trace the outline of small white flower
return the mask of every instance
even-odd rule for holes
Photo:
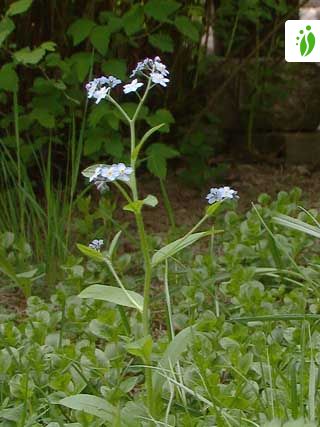
[[[240,197],[237,195],[237,191],[234,190],[229,187],[222,187],[220,188],[211,188],[209,194],[206,196],[206,200],[207,198],[209,204],[213,204],[213,203],[227,199],[236,199]]]
[[[115,181],[119,176],[119,174],[118,165],[114,164],[111,166],[102,168],[101,175],[101,177],[105,179],[110,182]]]
[[[156,71],[163,75],[163,76],[167,76],[169,74],[169,70],[168,72],[166,65],[160,62],[160,58],[158,57],[156,57],[155,60],[154,65],[155,71]],[[156,59],[158,58],[158,60]]]
[[[120,80],[113,76],[105,77],[106,76],[102,76],[100,77],[95,79],[87,83],[85,87],[86,87],[88,98],[95,98],[97,104],[102,100],[100,99],[104,99],[110,91],[110,90],[122,82]]]
[[[110,76],[107,78],[107,82],[106,82],[110,88],[113,88],[118,85],[121,84],[121,80],[113,76]]]
[[[100,252],[101,247],[104,245],[104,241],[101,239],[95,239],[88,245],[89,247],[90,248]]]
[[[131,167],[127,167],[124,163],[120,163],[117,165],[119,174],[118,177],[118,179],[126,182],[129,182],[131,173],[133,172],[133,169]]]
[[[86,84],[86,87],[85,85],[87,92],[88,98],[92,98],[94,95],[95,91],[96,91],[98,86],[98,82],[97,79],[94,79],[94,80]]]
[[[102,170],[102,168],[101,167],[97,167],[95,170],[94,174],[90,177],[89,181],[91,182],[97,180],[100,175],[100,174]]]
[[[162,74],[158,72],[152,72],[150,75],[152,82],[156,84],[160,84],[161,86],[166,87],[168,82],[169,82],[169,79],[167,78]]]
[[[96,102],[94,103],[98,104],[101,100],[106,98],[107,95],[110,91],[110,87],[106,88],[107,87],[103,87],[100,89],[96,90],[93,96],[96,100]]]
[[[139,80],[135,79],[132,82],[126,85],[124,85],[123,90],[124,88],[124,93],[127,94],[131,92],[136,92],[139,87],[143,86],[143,83],[137,81]]]

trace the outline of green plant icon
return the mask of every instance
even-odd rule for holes
[[[316,40],[314,35],[312,31],[311,30],[311,26],[307,24],[306,29],[306,33],[303,29],[299,31],[300,36],[297,36],[296,39],[297,40],[296,45],[300,45],[300,50],[301,56],[305,57],[310,54],[313,50],[314,49]]]

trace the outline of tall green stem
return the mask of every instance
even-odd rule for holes
[[[144,297],[142,317],[143,323],[143,330],[144,336],[148,336],[150,333],[149,307],[150,299],[150,294],[152,271],[150,254],[143,219],[141,212],[136,212],[135,217],[139,235],[140,245],[144,261],[144,269],[145,273],[144,284]],[[151,80],[149,79],[145,92],[140,101],[132,119],[129,120],[131,145],[131,165],[132,169],[131,180],[131,185],[133,201],[138,201],[138,192],[135,172],[136,161],[134,153],[136,142],[135,123],[144,102],[146,98],[151,85]],[[153,388],[152,381],[151,360],[147,360],[146,363],[147,366],[145,372],[147,392],[147,401],[150,414],[153,414]]]
[[[19,115],[18,96],[17,89],[13,93],[13,97],[14,119],[15,137],[16,141],[17,159],[17,169],[18,191],[19,206],[20,220],[20,224],[22,233],[25,233],[24,226],[24,202],[21,189],[22,180],[21,177],[21,149],[19,125]]]

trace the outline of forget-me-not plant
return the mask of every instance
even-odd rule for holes
[[[237,192],[228,187],[218,188],[211,188],[207,198],[209,205],[200,221],[185,235],[152,254],[145,229],[142,213],[142,209],[145,205],[155,207],[157,203],[157,197],[150,195],[140,200],[136,177],[137,161],[140,154],[149,138],[165,124],[158,125],[149,130],[139,139],[136,134],[136,121],[150,91],[157,87],[166,88],[170,81],[168,69],[157,55],[154,59],[147,58],[139,62],[129,77],[134,79],[123,86],[123,94],[118,90],[119,95],[124,96],[133,92],[137,94],[139,99],[135,112],[130,116],[112,94],[112,89],[121,84],[120,80],[112,76],[96,78],[86,85],[87,95],[98,103],[105,100],[111,103],[121,114],[130,131],[130,166],[123,163],[109,165],[105,164],[94,165],[83,171],[83,175],[102,192],[113,186],[120,191],[127,203],[124,209],[133,213],[135,217],[143,259],[144,271],[144,280],[143,295],[127,290],[113,265],[112,254],[120,236],[119,232],[113,239],[108,250],[100,254],[95,253],[102,247],[103,243],[102,239],[96,239],[90,243],[89,248],[79,247],[86,254],[96,259],[103,260],[107,265],[118,287],[115,291],[111,291],[112,299],[108,291],[108,287],[95,285],[94,292],[90,293],[90,287],[86,289],[85,298],[93,298],[116,302],[121,305],[137,309],[141,315],[143,332],[140,340],[148,341],[148,346],[142,348],[151,349],[141,353],[142,362],[146,366],[145,373],[145,379],[147,394],[147,404],[151,417],[155,412],[155,404],[153,383],[152,364],[151,354],[152,348],[152,337],[150,327],[150,294],[153,275],[155,268],[172,258],[179,251],[195,242],[199,239],[214,233],[213,228],[208,231],[195,233],[204,222],[210,218],[218,207],[224,200],[237,198]],[[121,312],[122,318],[125,313]],[[141,94],[137,93],[138,89]]]

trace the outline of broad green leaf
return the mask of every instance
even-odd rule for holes
[[[75,46],[82,42],[84,40],[90,35],[91,31],[95,26],[96,24],[92,21],[88,19],[84,18],[81,18],[72,23],[68,29],[67,34],[71,36],[73,40],[73,45]]]
[[[37,120],[43,127],[51,129],[55,127],[55,118],[49,110],[46,110],[42,108],[36,108],[31,112],[30,117],[33,119]]]
[[[150,35],[148,39],[150,44],[163,52],[173,52],[174,48],[173,40],[169,34],[153,34],[155,35]]]
[[[133,291],[126,290],[125,291],[121,288],[111,286],[101,285],[91,285],[82,291],[78,296],[80,298],[88,298],[92,299],[105,301],[124,306],[139,309],[141,312],[143,308],[143,297],[139,294]]]
[[[21,418],[24,409],[24,405],[22,404],[20,404],[14,407],[3,409],[0,410],[0,418],[5,420],[14,422],[18,423]],[[8,424],[8,426],[10,425],[11,427],[11,424]]]
[[[188,345],[191,341],[192,336],[195,332],[194,327],[189,326],[178,333],[170,343],[167,348],[162,357],[158,363],[158,370],[153,373],[153,386],[156,394],[160,394],[162,385],[165,381],[165,375],[171,376],[165,371],[173,369],[182,354],[187,348]],[[163,370],[163,372],[160,371]]]
[[[156,176],[161,179],[165,179],[167,174],[167,159],[173,158],[179,155],[179,152],[173,148],[168,146],[169,145],[159,143],[155,143],[148,147],[147,152],[146,150],[147,156],[147,166],[150,172]]]
[[[300,231],[315,237],[320,238],[320,228],[315,226],[313,226],[300,220],[286,215],[280,214],[274,217],[273,218],[273,222],[295,230]]]
[[[83,82],[87,76],[89,72],[92,58],[91,59],[91,54],[87,52],[80,52],[71,56],[70,61],[74,66],[76,70],[79,82]]]
[[[164,124],[159,131],[164,133],[168,133],[170,129],[170,124],[174,123],[175,122],[174,118],[169,110],[165,109],[158,109],[154,114],[147,117],[146,120],[149,125],[153,127],[157,126],[161,124]]]
[[[5,40],[15,28],[15,24],[14,23],[10,18],[6,17],[4,17],[0,22],[0,47]]]
[[[199,32],[197,28],[188,17],[184,16],[178,16],[175,20],[175,24],[180,33],[192,40],[194,42],[198,42],[199,40]]]
[[[20,1],[16,1],[10,4],[9,8],[6,13],[7,16],[12,16],[23,13],[24,12],[28,10],[33,2],[33,0],[18,0]]]
[[[18,76],[16,72],[13,67],[13,64],[4,64],[0,70],[0,89],[2,89],[13,92],[18,90],[18,82],[19,84]]]
[[[104,261],[104,258],[102,254],[98,251],[87,246],[81,244],[77,244],[78,249],[85,255],[94,260],[99,262]]]
[[[90,36],[90,40],[95,49],[102,55],[104,56],[107,52],[109,44],[110,36],[108,26],[95,26],[91,32]]]
[[[98,417],[107,421],[112,422],[116,414],[116,410],[114,406],[109,403],[104,399],[93,395],[83,394],[77,394],[79,395],[70,396],[63,399],[59,401],[59,404],[69,408],[81,411]]]
[[[173,0],[149,0],[145,6],[144,9],[146,14],[151,17],[158,21],[163,22],[167,20],[169,16],[175,12],[181,7],[181,3],[178,2]]]
[[[188,235],[177,240],[167,245],[155,252],[152,258],[152,266],[154,267],[160,263],[171,257],[183,249],[193,244],[202,238],[211,235],[213,231],[206,231],[204,232],[200,232]]]
[[[32,50],[28,47],[15,52],[14,55],[13,55],[17,62],[19,62],[23,64],[29,64],[34,65],[40,62],[40,61],[44,56],[45,54],[45,50],[40,47],[37,48]]]
[[[120,80],[124,80],[126,79],[127,69],[126,63],[124,60],[120,59],[111,59],[102,63],[102,70],[105,75],[112,75],[120,79]]]
[[[129,11],[124,14],[122,20],[123,18],[123,23],[125,31],[128,36],[130,36],[134,34],[143,29],[144,18],[143,9],[140,5],[136,4],[129,9]]]

